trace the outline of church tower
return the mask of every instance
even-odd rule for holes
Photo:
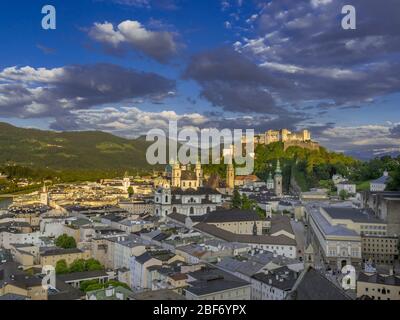
[[[196,164],[195,170],[197,181],[197,185],[199,188],[203,187],[203,172],[202,168],[201,163],[199,160]]]
[[[235,187],[235,170],[233,164],[229,164],[227,168],[226,186],[229,189],[233,190]]]
[[[123,186],[125,191],[128,192],[128,190],[131,184],[130,179],[128,173],[129,172],[125,172],[125,173],[123,181]]]
[[[49,205],[49,195],[46,184],[44,182],[42,190],[40,193],[40,203],[47,206]]]
[[[181,168],[179,162],[174,162],[172,166],[172,187],[180,188],[181,186]]]
[[[278,197],[282,197],[283,195],[283,179],[282,172],[280,166],[280,161],[278,160],[274,178],[274,183],[275,195]]]

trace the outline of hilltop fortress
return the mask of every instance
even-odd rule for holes
[[[318,150],[320,147],[319,143],[312,141],[310,131],[306,130],[302,130],[301,132],[292,132],[286,129],[282,129],[280,130],[269,130],[263,134],[259,134],[255,135],[255,142],[254,140],[255,145],[268,145],[275,142],[283,142],[285,150],[292,146],[296,146],[313,150]]]

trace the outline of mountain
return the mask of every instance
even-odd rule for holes
[[[0,123],[0,164],[15,164],[23,166],[56,169],[72,169],[95,170],[148,168],[149,166],[146,160],[146,151],[149,144],[143,138],[132,140],[121,138],[107,133],[95,131],[79,132],[58,132],[19,128],[6,123]]]

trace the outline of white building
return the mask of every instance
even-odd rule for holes
[[[356,193],[356,185],[347,181],[342,181],[336,185],[337,189],[337,193],[339,196],[342,191],[346,191],[349,195],[355,195]]]
[[[156,192],[154,197],[155,207],[155,213],[157,216],[164,217],[172,213],[177,213],[189,216],[196,216],[205,214],[216,210],[222,203],[222,196],[218,191],[206,188],[198,188],[197,190],[191,189],[184,190],[176,188],[171,189],[165,188],[159,188]]]
[[[255,274],[251,279],[252,287],[252,300],[285,300],[287,295],[290,293],[298,278],[298,274],[285,266],[274,270],[267,270],[263,272]]]

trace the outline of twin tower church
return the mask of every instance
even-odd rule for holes
[[[171,187],[186,190],[192,189],[196,190],[204,187],[204,178],[203,169],[201,163],[198,161],[193,170],[190,165],[182,165],[178,162],[171,162],[170,167],[169,165],[171,176]],[[275,195],[279,197],[283,197],[283,177],[279,159],[277,165],[274,176],[270,173],[266,185],[268,190],[274,191]],[[236,187],[235,176],[235,167],[231,164],[227,166],[226,179],[226,188],[232,190]]]

